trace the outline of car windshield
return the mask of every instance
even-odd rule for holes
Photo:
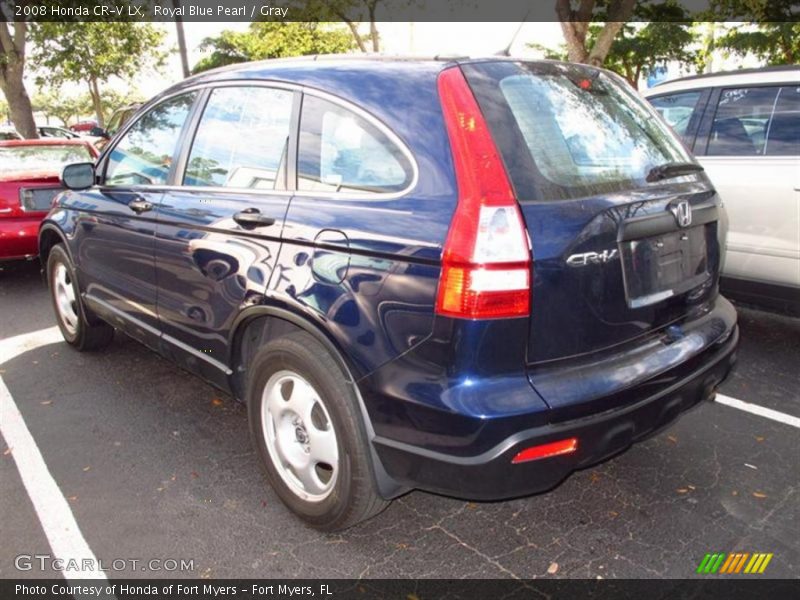
[[[508,168],[512,180],[520,200],[572,198],[626,190],[646,185],[646,176],[653,167],[669,163],[691,161],[690,157],[681,144],[649,105],[636,96],[630,87],[605,72],[562,63],[520,63],[503,62],[469,65],[465,70]]]
[[[59,174],[64,166],[71,163],[93,161],[94,157],[85,145],[51,145],[49,146],[26,146],[0,147],[0,173],[6,174],[18,172],[35,171],[51,171]]]

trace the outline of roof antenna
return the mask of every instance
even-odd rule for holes
[[[531,10],[530,5],[529,7],[511,39],[507,46],[503,49],[496,53],[496,56],[503,56],[510,57],[511,55],[510,51],[520,32],[522,28],[526,22]]]

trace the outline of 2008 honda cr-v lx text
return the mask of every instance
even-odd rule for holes
[[[711,397],[734,365],[738,336],[735,309],[717,292],[726,225],[721,201],[705,174],[661,119],[623,80],[604,70],[558,62],[503,59],[332,58],[271,61],[234,66],[188,78],[149,102],[117,133],[96,163],[70,164],[61,176],[65,187],[40,229],[40,250],[59,326],[67,342],[80,350],[101,349],[118,329],[247,403],[252,437],[270,483],[285,504],[308,523],[325,531],[346,528],[379,512],[393,498],[414,488],[475,500],[506,499],[548,490],[574,471],[612,456],[668,424],[688,408]]]

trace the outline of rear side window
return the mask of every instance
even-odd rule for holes
[[[696,107],[702,95],[702,90],[693,91],[661,96],[649,99],[651,103],[658,111],[675,132],[680,136],[688,143],[690,142],[685,136],[693,114]]]
[[[260,87],[226,87],[213,90],[202,116],[188,158],[183,184],[189,186],[212,186],[236,188],[273,189],[285,189],[285,165],[290,129],[291,115],[294,95],[292,91]]]
[[[389,193],[402,191],[411,183],[413,173],[409,160],[396,143],[383,131],[363,117],[329,101],[313,96],[306,95],[303,100],[298,155],[298,189],[302,191]]]
[[[463,69],[492,131],[519,200],[547,200],[566,199],[626,190],[646,185],[645,178],[651,168],[665,163],[691,160],[688,153],[664,122],[656,117],[653,109],[627,86],[603,72],[563,63],[517,63],[503,62],[467,64]]]
[[[765,154],[769,156],[800,156],[800,86],[785,86],[780,88],[771,121],[768,128],[767,139],[765,146]]]
[[[196,95],[193,91],[166,101],[153,108],[138,120],[125,134],[111,151],[105,177],[106,185],[162,185],[167,182],[177,142]]]

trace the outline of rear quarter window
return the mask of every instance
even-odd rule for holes
[[[306,95],[303,100],[298,155],[298,187],[300,191],[331,193],[341,192],[376,193],[394,193],[403,191],[409,186],[413,178],[413,168],[408,158],[400,147],[380,128],[362,116],[330,101],[314,96]]]

